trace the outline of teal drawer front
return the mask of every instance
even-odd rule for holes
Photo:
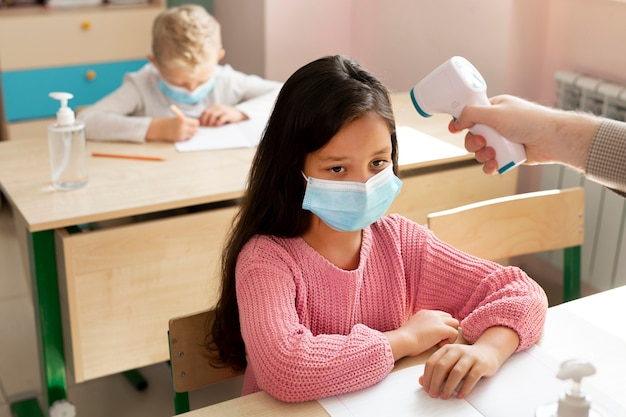
[[[75,97],[68,103],[73,110],[78,107],[92,104],[120,86],[125,73],[135,71],[147,63],[146,59],[140,60],[128,61],[89,65],[71,66],[31,70],[9,71],[0,74],[4,95],[5,113],[7,121],[11,122],[23,120],[54,117],[59,106],[58,101],[50,98],[48,94],[53,91],[62,91],[72,93]],[[90,81],[87,77],[88,70],[95,72],[95,78]]]

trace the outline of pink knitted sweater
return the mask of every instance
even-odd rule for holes
[[[547,299],[543,289],[518,268],[506,267],[467,255],[440,241],[427,229],[399,215],[389,215],[363,230],[359,267],[350,271],[339,269],[320,255],[301,238],[281,238],[270,236],[256,236],[247,243],[239,255],[236,271],[238,301],[242,336],[246,346],[248,365],[244,379],[243,395],[262,390],[283,401],[298,402],[359,390],[379,382],[392,370],[394,363],[390,346],[383,332],[398,328],[410,316],[422,308],[446,311],[460,320],[465,339],[472,344],[490,326],[506,326],[516,331],[521,339],[517,351],[529,348],[541,335],[547,309]]]

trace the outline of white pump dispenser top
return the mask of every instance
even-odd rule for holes
[[[577,359],[563,361],[556,376],[560,379],[565,380],[572,380],[571,387],[557,402],[541,406],[536,410],[536,417],[602,417],[601,413],[592,407],[590,399],[581,389],[581,382],[583,378],[595,374],[596,370],[594,366],[589,362]]]
[[[572,380],[571,389],[565,393],[565,395],[559,399],[557,413],[557,417],[591,417],[600,416],[600,414],[592,408],[590,398],[581,390],[581,382],[583,377],[591,376],[596,373],[596,369],[591,363],[577,359],[573,359],[562,362],[557,378],[564,380]]]
[[[74,124],[75,120],[75,115],[71,108],[68,107],[68,101],[74,97],[71,93],[61,92],[52,92],[48,95],[52,98],[60,101],[61,105],[56,114],[57,120],[58,125],[63,126],[70,126]]]

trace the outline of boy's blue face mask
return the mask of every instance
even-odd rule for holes
[[[391,165],[372,177],[365,183],[346,181],[338,181],[318,179],[312,177],[308,177],[302,208],[310,211],[316,215],[330,227],[340,231],[353,231],[360,230],[372,224],[384,215],[399,192],[402,184],[401,180],[397,178],[393,172],[393,166]]]
[[[213,89],[215,87],[216,81],[215,77],[211,77],[208,81],[200,85],[191,92],[182,87],[171,85],[161,78],[158,84],[159,89],[168,97],[179,103],[192,105],[196,104],[206,97]]]

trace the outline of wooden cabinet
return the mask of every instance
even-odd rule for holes
[[[66,9],[29,8],[0,10],[0,80],[2,84],[4,110],[9,139],[19,139],[38,131],[40,135],[45,133],[45,125],[52,121],[59,104],[47,96],[50,91],[66,91],[75,95],[69,104],[73,109],[91,104],[121,85],[124,73],[138,69],[147,62],[146,56],[150,53],[151,29],[154,18],[164,7],[164,1],[156,0],[149,4],[126,6],[115,6],[111,5]]]

